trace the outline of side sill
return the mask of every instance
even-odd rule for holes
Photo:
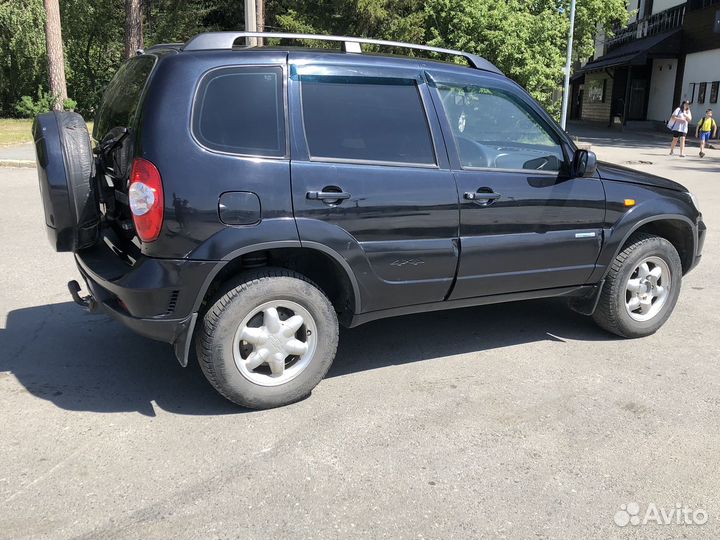
[[[493,295],[438,302],[420,304],[356,314],[350,322],[349,327],[355,327],[368,322],[379,319],[404,315],[426,312],[508,302],[543,298],[560,297],[582,297],[591,295],[597,285],[579,285],[581,286],[564,287],[497,295]]]

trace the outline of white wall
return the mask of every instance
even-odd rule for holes
[[[675,6],[682,4],[686,2],[686,0],[654,0],[652,8],[652,13],[653,15],[657,13],[668,9]]]
[[[661,121],[667,120],[671,115],[673,108],[673,96],[676,76],[677,74],[677,59],[653,59],[647,115],[647,119]]]
[[[605,45],[606,35],[603,29],[598,25],[597,27],[595,39],[595,46],[594,59],[599,58],[604,55],[605,51]]]
[[[630,18],[629,22],[633,22],[637,20],[638,15],[637,11],[639,7],[639,0],[629,0],[627,6],[628,13],[633,13],[631,12],[635,11],[634,15]]]
[[[711,82],[720,80],[720,48],[716,49],[686,55],[682,91],[683,99],[688,99],[688,88],[690,83],[708,82],[706,94],[705,103],[701,104],[697,104],[697,86],[695,92],[695,102],[691,104],[691,109],[694,119],[700,118],[707,108],[711,108],[720,110],[720,101],[717,103],[709,103],[710,87]]]

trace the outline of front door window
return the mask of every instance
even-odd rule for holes
[[[542,126],[539,120],[512,95],[502,90],[479,86],[459,86],[438,84],[437,88],[456,143],[463,168],[488,168],[522,170],[559,171],[565,161],[561,145],[554,135]]]

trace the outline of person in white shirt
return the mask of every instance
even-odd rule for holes
[[[672,131],[673,137],[670,150],[670,155],[674,155],[674,151],[679,139],[680,143],[680,157],[685,157],[685,143],[689,125],[692,120],[692,116],[688,101],[683,101],[679,107],[675,109],[668,124],[668,128]]]

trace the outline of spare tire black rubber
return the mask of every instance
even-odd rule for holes
[[[44,207],[48,238],[56,251],[77,251],[92,245],[97,241],[100,214],[95,186],[95,160],[87,127],[81,115],[68,111],[54,111],[36,116],[33,126],[39,184]]]

